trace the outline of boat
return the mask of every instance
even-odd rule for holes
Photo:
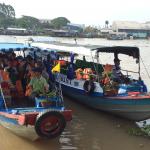
[[[105,46],[93,45],[63,44],[59,43],[41,44],[39,45],[34,43],[36,46],[48,48],[50,50],[56,50],[57,53],[63,54],[63,52],[78,54],[78,56],[74,58],[74,60],[71,59],[72,62],[68,62],[69,59],[58,60],[58,62],[63,63],[61,67],[61,81],[60,81],[62,88],[63,94],[72,98],[70,99],[79,102],[90,107],[98,110],[107,112],[132,120],[142,120],[146,119],[150,117],[150,95],[147,91],[147,87],[144,82],[141,78],[140,67],[140,52],[138,47],[122,46]],[[119,83],[114,82],[109,76],[109,73],[105,69],[107,68],[109,72],[109,67],[113,67],[113,65],[99,63],[100,61],[100,55],[105,53],[114,54],[114,58],[118,58],[118,55],[121,54],[135,58],[138,65],[138,71],[133,71],[125,70],[126,73],[125,77],[126,81],[123,80]],[[91,53],[95,54],[89,57],[91,58],[90,62],[81,59],[81,54],[88,55]],[[130,73],[134,73],[138,76],[137,80],[130,76],[129,77]],[[107,83],[102,84],[103,79],[107,79]],[[106,76],[104,78],[103,74],[104,72]],[[85,74],[88,78],[84,78]],[[95,63],[95,57],[97,61]],[[74,66],[74,70],[72,66]],[[93,77],[91,78],[89,76]]]
[[[124,40],[126,37],[126,33],[122,32],[111,32],[107,35],[107,39],[110,40]]]
[[[0,72],[0,124],[4,127],[8,129],[17,135],[24,137],[31,140],[35,140],[39,138],[47,139],[51,139],[59,136],[64,130],[68,121],[71,121],[72,117],[72,111],[68,109],[65,108],[60,86],[54,88],[56,89],[51,93],[44,95],[40,95],[36,96],[34,104],[31,106],[22,103],[26,100],[26,96],[25,98],[23,94],[19,100],[22,102],[14,105],[12,105],[12,101],[10,92],[10,88],[13,88],[8,85],[8,83],[3,80],[2,79],[2,72]],[[37,51],[37,49],[29,47],[26,45],[18,43],[1,43],[0,46],[0,54],[8,54],[12,51],[16,52],[21,53],[21,51],[25,52],[27,50],[33,51]],[[20,93],[14,93],[17,97]]]

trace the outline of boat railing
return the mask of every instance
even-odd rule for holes
[[[125,72],[126,72],[126,75],[128,78],[129,74],[129,73],[133,73],[138,74],[139,72],[128,70],[120,69]]]

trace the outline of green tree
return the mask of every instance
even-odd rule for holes
[[[4,15],[6,17],[15,18],[15,12],[14,8],[10,5],[6,5],[3,3],[2,5],[0,2],[0,13]]]
[[[8,27],[15,26],[15,18],[1,18],[0,21],[0,27],[7,28]]]
[[[68,25],[66,24],[71,22],[66,18],[64,17],[59,17],[57,18],[56,18],[51,21],[51,25],[56,29],[60,29],[62,27]]]
[[[14,26],[15,24],[15,12],[14,8],[10,5],[6,5],[3,3],[2,5],[0,2],[0,27],[7,28],[8,26],[11,27],[9,26]]]
[[[40,21],[36,18],[29,16],[23,16],[22,18],[16,19],[16,26],[20,27],[34,30],[41,27]]]

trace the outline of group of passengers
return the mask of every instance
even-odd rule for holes
[[[25,58],[21,56],[15,56],[17,55],[13,52],[8,52],[4,53],[0,53],[0,79],[1,83],[5,82],[9,83],[11,88],[9,88],[14,90],[11,90],[15,92],[11,95],[16,94],[16,96],[22,95],[23,96],[27,96],[31,98],[33,98],[38,95],[43,94],[49,91],[50,90],[49,83],[51,83],[50,79],[54,79],[52,73],[51,74],[51,70],[53,63],[53,59],[50,54],[49,56],[48,54],[47,59],[43,60],[38,58],[33,58],[32,56],[28,55]]]

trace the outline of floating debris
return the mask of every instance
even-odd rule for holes
[[[146,119],[148,120],[144,120],[142,121],[136,122],[136,124],[140,129],[142,132],[149,136],[150,136],[150,119]]]
[[[146,135],[140,128],[134,127],[136,128],[129,128],[128,130],[128,134],[136,136],[146,136]]]

